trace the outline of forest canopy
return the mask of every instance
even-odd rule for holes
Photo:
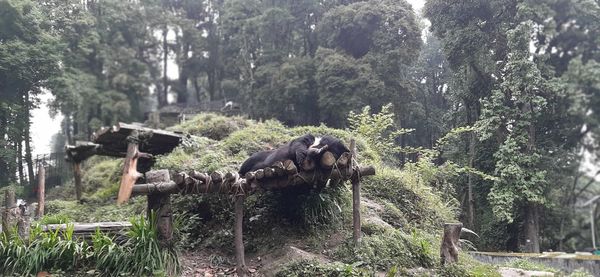
[[[577,204],[599,192],[594,179],[600,172],[586,173],[580,169],[597,162],[600,110],[600,0],[427,0],[420,14],[406,0],[273,0],[133,0],[0,0],[0,186],[25,182],[34,169],[31,153],[31,110],[37,106],[39,93],[52,93],[52,113],[64,115],[61,133],[68,143],[87,139],[95,129],[119,122],[145,121],[148,113],[172,104],[184,106],[218,100],[238,102],[246,116],[260,120],[275,118],[289,126],[325,124],[337,128],[349,128],[348,114],[388,112],[395,130],[379,130],[387,140],[389,166],[402,167],[429,154],[438,166],[457,165],[462,171],[457,175],[444,176],[455,184],[453,195],[461,202],[461,221],[485,238],[478,242],[481,249],[534,251],[583,248],[591,238],[580,231],[590,225],[577,212]]]

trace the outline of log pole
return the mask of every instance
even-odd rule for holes
[[[237,276],[246,276],[248,271],[245,264],[244,250],[243,239],[243,217],[244,201],[245,195],[239,194],[235,196],[235,247],[236,265]]]
[[[444,231],[441,246],[440,252],[441,264],[444,265],[454,263],[458,261],[459,244],[460,234],[463,226],[462,223],[444,223]]]
[[[171,203],[169,193],[152,193],[147,195],[148,204],[147,209],[147,215],[150,220],[152,214],[154,214],[156,227],[157,227],[159,243],[161,247],[169,247],[173,239],[173,223]],[[170,181],[169,170],[161,170],[150,171],[146,173],[146,180],[150,183],[165,183]]]
[[[352,185],[353,205],[352,210],[353,208],[353,238],[355,246],[358,246],[361,240],[361,229],[360,206],[360,178],[359,174],[353,174],[351,180]],[[350,143],[351,159],[350,168],[354,168],[356,166],[354,161],[356,160],[356,144],[353,138]]]
[[[45,169],[42,163],[41,162],[38,166],[38,186],[37,197],[38,203],[36,213],[36,218],[40,218],[43,217],[44,213],[45,203]]]
[[[16,204],[15,193],[14,189],[10,188],[5,191],[4,200],[4,206],[5,208],[2,213],[2,229],[3,233],[9,235],[12,231],[16,223],[16,216],[15,212]]]
[[[118,196],[117,200],[117,204],[121,204],[127,201],[131,196],[133,186],[139,178],[143,175],[137,171],[137,167],[138,159],[141,156],[138,148],[138,144],[139,136],[137,131],[133,131],[127,139],[128,141],[127,153],[125,158]]]
[[[76,161],[78,162],[73,162],[73,166],[74,178],[75,186],[76,198],[77,200],[81,200],[82,194],[82,181],[81,162]]]

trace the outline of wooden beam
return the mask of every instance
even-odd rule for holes
[[[118,196],[117,200],[117,204],[121,204],[125,202],[130,198],[132,191],[134,185],[138,178],[142,177],[142,174],[137,171],[137,166],[139,154],[138,145],[138,134],[135,130],[128,139],[127,153],[123,167],[122,174]]]

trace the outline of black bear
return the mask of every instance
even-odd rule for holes
[[[306,134],[276,149],[263,151],[255,153],[242,164],[239,173],[242,176],[251,171],[264,168],[270,166],[279,161],[292,160],[298,169],[300,166],[308,156],[308,152],[309,148],[321,148],[327,145],[327,150],[333,153],[336,159],[339,158],[342,153],[350,151],[348,149],[340,140],[330,136],[316,137],[310,134]],[[321,157],[310,157],[317,160]]]

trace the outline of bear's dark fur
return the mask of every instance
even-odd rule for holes
[[[329,146],[327,150],[333,153],[336,159],[339,158],[342,153],[349,152],[348,148],[338,139],[330,136],[325,136],[318,138],[310,134],[306,134],[276,149],[263,151],[255,153],[244,162],[239,170],[239,174],[242,176],[249,172],[268,167],[280,161],[292,160],[298,169],[300,166],[307,157],[309,147],[315,147],[320,148],[326,145]],[[316,160],[320,159],[320,157],[310,157]]]

